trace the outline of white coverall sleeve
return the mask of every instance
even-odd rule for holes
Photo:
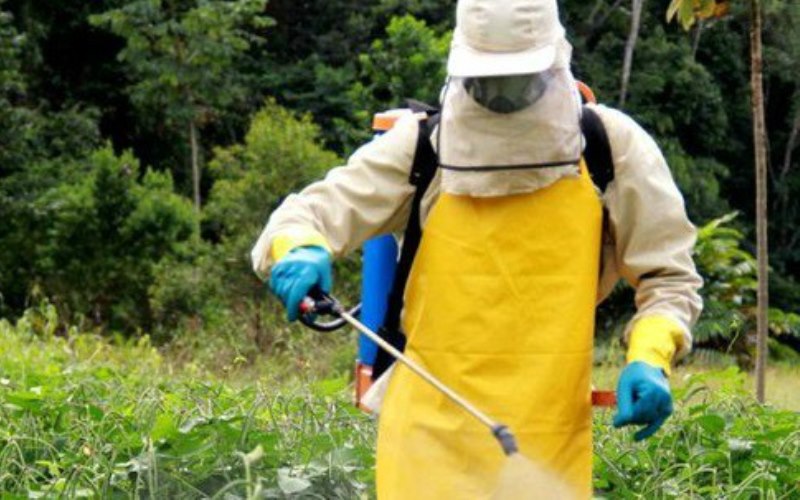
[[[342,256],[357,248],[366,240],[376,235],[393,232],[403,228],[407,220],[414,188],[409,182],[410,170],[416,148],[419,125],[416,117],[410,113],[398,120],[391,130],[363,146],[350,157],[346,165],[332,169],[323,180],[311,184],[297,194],[290,195],[271,215],[251,254],[254,270],[260,277],[265,278],[272,264],[271,247],[276,236],[297,233],[317,233],[322,236],[335,256]]]
[[[674,181],[665,159],[652,137],[629,117],[621,112],[602,106],[594,108],[601,117],[608,135],[614,163],[615,177],[606,189],[604,200],[608,213],[608,233],[613,245],[611,255],[614,263],[604,262],[605,266],[614,265],[618,274],[636,289],[635,299],[637,312],[626,329],[626,341],[638,321],[644,318],[658,317],[670,320],[682,330],[683,340],[676,339],[676,358],[686,353],[692,347],[690,330],[696,321],[702,308],[702,300],[698,292],[703,283],[694,266],[692,254],[697,232],[687,217],[683,198]]]

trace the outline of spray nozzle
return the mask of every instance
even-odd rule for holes
[[[516,439],[506,425],[498,424],[492,428],[492,433],[499,442],[505,454],[509,456],[516,454],[519,450],[517,444]]]

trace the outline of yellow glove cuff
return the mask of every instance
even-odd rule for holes
[[[671,372],[671,362],[676,352],[684,343],[684,331],[680,324],[674,320],[665,316],[654,315],[641,318],[634,325],[628,340],[627,362],[641,361],[662,368],[668,376]]]
[[[271,256],[274,262],[277,262],[295,248],[303,246],[319,246],[325,248],[328,252],[332,254],[332,250],[323,235],[311,228],[297,228],[277,234],[273,239],[271,246]]]

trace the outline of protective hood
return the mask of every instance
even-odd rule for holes
[[[533,104],[515,112],[495,112],[478,103],[469,91],[469,80],[464,78],[450,77],[443,93],[441,120],[437,133],[439,161],[442,169],[442,191],[453,194],[480,197],[490,197],[532,192],[547,186],[565,176],[576,176],[582,149],[582,138],[580,128],[580,101],[574,79],[569,69],[571,46],[562,38],[558,45],[558,55],[553,66],[549,69],[544,90]]]
[[[542,72],[551,67],[556,55],[556,42],[564,36],[564,29],[558,18],[557,0],[458,0],[455,29],[448,61],[448,74],[452,76],[494,76]]]

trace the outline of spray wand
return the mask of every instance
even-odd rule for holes
[[[414,361],[405,355],[355,318],[357,310],[346,310],[338,300],[315,288],[300,304],[301,322],[310,327],[318,330],[327,331],[334,329],[337,322],[322,324],[316,323],[310,315],[318,314],[335,316],[352,326],[369,338],[412,371],[477,419],[489,429],[498,441],[506,455],[510,456],[519,452],[516,439],[507,426],[493,420],[460,395]]]

